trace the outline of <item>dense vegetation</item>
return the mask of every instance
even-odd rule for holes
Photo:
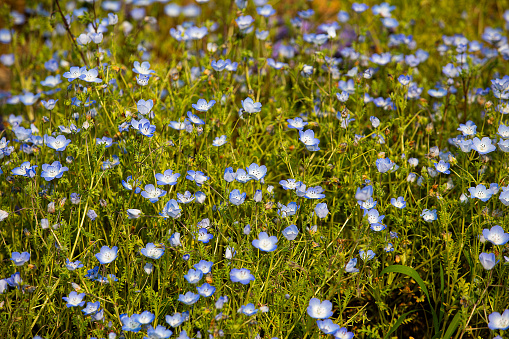
[[[503,338],[509,328],[508,264],[509,140],[508,12],[499,1],[396,1],[388,3],[335,1],[198,0],[181,4],[151,0],[78,2],[59,0],[0,5],[0,111],[3,124],[0,128],[0,337],[7,338],[392,338]]]

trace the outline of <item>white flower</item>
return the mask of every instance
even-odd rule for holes
[[[5,210],[0,210],[0,221],[1,221],[5,220],[8,216],[9,215],[8,212],[4,211]]]

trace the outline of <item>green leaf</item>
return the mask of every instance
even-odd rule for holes
[[[393,326],[387,333],[384,337],[384,339],[388,339],[392,333],[396,331],[397,329],[402,323],[405,319],[410,313],[415,312],[415,311],[416,310],[405,313],[398,318],[396,322]]]
[[[443,339],[447,339],[451,338],[453,334],[458,327],[461,319],[461,313],[460,311],[456,313],[456,314],[451,322],[448,327],[443,338]]]
[[[425,294],[430,305],[430,309],[432,314],[433,320],[433,325],[436,334],[439,333],[439,323],[437,315],[433,307],[427,288],[424,283],[418,272],[414,269],[410,267],[401,265],[392,265],[383,269],[380,275],[387,273],[401,273],[411,277],[416,281],[421,288]]]

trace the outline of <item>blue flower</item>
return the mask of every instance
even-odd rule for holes
[[[216,289],[215,287],[208,284],[209,283],[205,283],[201,286],[197,287],[198,294],[204,297],[209,297],[213,295]]]
[[[249,176],[245,170],[241,168],[240,168],[236,171],[235,176],[235,180],[241,183],[245,183],[253,179],[251,176]]]
[[[87,303],[86,307],[81,311],[83,312],[85,316],[91,315],[95,313],[99,310],[100,306],[100,302],[98,301],[96,302],[87,302]]]
[[[200,294],[194,294],[193,292],[189,291],[184,295],[183,294],[179,294],[178,300],[187,305],[192,305],[198,301],[200,297]]]
[[[191,192],[187,191],[183,194],[179,193],[177,193],[177,202],[180,203],[186,204],[191,202],[195,200],[195,197]]]
[[[224,257],[229,260],[231,260],[236,254],[236,252],[234,248],[229,246],[227,248],[226,246]]]
[[[157,202],[160,198],[166,195],[167,191],[162,190],[156,187],[152,184],[149,184],[145,185],[145,190],[141,192],[141,195],[148,200],[153,203]]]
[[[374,258],[376,254],[371,250],[363,251],[365,250],[359,250],[359,254],[361,259],[364,261],[368,261]]]
[[[142,325],[146,325],[152,323],[155,318],[155,315],[148,311],[143,311],[138,317],[138,323],[139,321]]]
[[[200,228],[198,232],[198,234],[196,238],[199,241],[205,244],[209,242],[213,237],[213,235],[209,233],[208,232],[206,228]]]
[[[97,266],[92,269],[88,270],[86,276],[85,274],[85,278],[88,278],[90,280],[96,280],[98,277],[99,267]]]
[[[138,111],[141,115],[145,115],[151,113],[152,107],[153,109],[154,104],[152,99],[146,100],[140,99],[137,103],[137,107]]]
[[[185,38],[186,38],[190,40],[199,40],[206,36],[208,32],[208,31],[207,27],[203,27],[191,26],[186,30],[184,39]]]
[[[298,117],[297,117],[293,119],[287,119],[288,124],[288,128],[300,130],[303,130],[306,125],[308,125],[308,122],[305,122],[302,118]]]
[[[288,180],[283,180],[279,181],[279,183],[282,187],[283,189],[288,190],[294,190],[299,186],[301,182],[296,182],[295,179],[286,179]]]
[[[406,86],[409,85],[412,80],[412,76],[406,75],[400,75],[398,78],[398,80],[402,86]]]
[[[221,59],[217,60],[212,60],[211,62],[211,66],[214,70],[219,71],[217,72],[223,71],[227,64],[225,60]]]
[[[129,130],[130,125],[131,126],[130,122],[126,122],[128,121],[124,122],[118,126],[119,132],[121,133],[125,131],[126,132],[130,131]]]
[[[258,249],[265,252],[271,252],[277,249],[277,241],[278,241],[276,236],[270,236],[270,238],[266,232],[260,232],[258,238],[253,240],[252,243],[253,246]]]
[[[176,313],[172,316],[168,315],[166,315],[165,320],[171,327],[175,328],[179,326],[185,321],[185,317],[180,313]]]
[[[28,162],[23,162],[20,166],[15,168],[10,171],[14,175],[22,176],[32,178],[35,176],[35,173],[37,165],[31,166],[30,167],[30,162],[26,161]]]
[[[321,193],[325,190],[320,186],[315,186],[317,187],[310,187],[307,189],[305,194],[304,197],[308,199],[321,199],[325,198],[325,194]]]
[[[138,332],[142,329],[142,325],[138,320],[139,315],[138,314],[134,314],[130,317],[125,314],[124,314],[120,316],[120,319],[122,323],[122,329],[123,331],[132,332]]]
[[[397,208],[402,209],[406,207],[406,202],[402,196],[401,196],[396,199],[395,198],[391,198],[391,201],[390,201],[393,206]]]
[[[392,6],[385,2],[379,5],[375,5],[372,7],[372,11],[374,15],[380,15],[383,17],[391,17],[391,13],[396,7],[397,6]]]
[[[509,76],[505,75],[502,79],[497,79],[491,80],[491,84],[492,82],[491,88],[495,97],[501,99],[505,100],[509,99]]]
[[[243,111],[244,111],[251,114],[254,113],[260,112],[261,110],[262,104],[259,102],[255,102],[250,98],[249,97],[242,101],[241,100]]]
[[[395,251],[394,250],[393,245],[392,243],[386,243],[388,244],[384,247],[384,251],[388,253],[391,252]]]
[[[315,207],[314,211],[318,217],[318,218],[322,219],[326,217],[328,215],[329,211],[326,203],[318,203]]]
[[[12,274],[9,278],[5,279],[7,282],[9,286],[19,288],[21,285],[23,281],[22,282],[21,276],[19,272]],[[70,307],[72,306],[68,306],[66,307]],[[64,300],[66,300],[65,298]]]
[[[273,8],[272,6],[267,4],[268,5],[260,6],[262,7],[257,7],[257,12],[258,14],[267,18],[275,14],[276,12]]]
[[[472,139],[472,149],[476,150],[479,154],[483,154],[481,155],[487,154],[496,150],[496,146],[492,144],[492,140],[488,137],[483,137],[480,141],[480,139],[476,137]]]
[[[331,319],[327,319],[323,320],[317,320],[317,325],[320,330],[325,334],[328,335],[332,335],[338,331],[340,327],[339,325],[334,323]]]
[[[181,216],[181,211],[182,211],[176,200],[172,199],[171,200],[167,202],[162,211],[160,215],[164,217],[168,217],[169,216],[175,219]],[[180,240],[179,243],[180,245]]]
[[[229,167],[225,169],[223,179],[229,183],[234,181],[236,177],[236,173],[234,172],[232,167]]]
[[[241,268],[242,269],[237,269],[233,268],[230,272],[230,280],[233,282],[239,282],[242,284],[246,285],[255,280],[255,278],[251,273],[249,269]]]
[[[380,120],[376,117],[375,116],[371,116],[370,119],[371,125],[372,123],[373,128],[377,128],[380,124]]]
[[[265,165],[260,166],[255,163],[252,163],[246,170],[247,174],[253,179],[258,181],[264,178],[267,172],[267,169]]]
[[[229,58],[228,60],[227,58],[225,68],[227,71],[234,72],[236,71],[238,67],[238,63],[236,62],[231,62]]]
[[[249,15],[245,15],[247,16],[240,16],[235,19],[237,20],[235,20],[240,30],[246,32],[246,34],[251,27],[252,29],[251,25],[254,21],[254,19]]]
[[[203,274],[207,274],[210,273],[213,265],[213,262],[208,261],[204,260],[199,260],[201,261],[196,264],[192,266],[201,271]]]
[[[439,172],[445,174],[450,174],[450,169],[449,171],[450,165],[450,164],[441,160],[440,159],[439,163],[434,163],[435,169]]]
[[[239,312],[240,312],[247,316],[251,316],[257,313],[258,311],[259,310],[255,308],[254,304],[250,303],[246,305],[242,305],[239,310]]]
[[[345,266],[345,271],[349,273],[354,273],[359,272],[359,269],[355,267],[357,263],[357,258],[353,258],[349,260],[349,261]]]
[[[309,151],[316,151],[320,150],[318,146],[320,142],[319,138],[315,138],[314,131],[312,130],[307,130],[305,131],[299,130],[299,140],[304,143],[304,144]]]
[[[432,89],[428,90],[428,94],[433,97],[437,98],[441,98],[445,96],[447,94],[447,90],[441,87],[438,88],[434,89]]]
[[[283,236],[288,240],[291,241],[296,239],[299,233],[299,231],[295,224],[294,226],[293,224],[284,229],[282,232]]]
[[[206,123],[203,120],[196,115],[194,114],[190,111],[188,111],[187,114],[188,118],[190,122],[196,125],[203,125]]]
[[[224,303],[227,303],[228,301],[228,297],[226,296],[220,296],[215,303],[215,308],[218,309],[222,309],[224,305]]]
[[[356,120],[354,118],[350,119],[350,114],[346,114],[348,115],[345,117],[343,117],[341,112],[338,112],[336,116],[340,123],[341,128],[346,129],[349,125],[352,122]]]
[[[134,119],[132,120],[131,121],[131,126],[141,134],[148,137],[152,137],[156,129],[156,125],[151,125],[149,120],[145,119],[141,119],[140,122]]]
[[[146,86],[148,83],[150,79],[150,76],[146,75],[142,75],[140,74],[135,78],[137,82],[138,85],[142,86]]]
[[[67,302],[66,306],[67,308],[72,307],[82,307],[85,303],[83,300],[84,296],[85,298],[85,293],[82,293],[78,294],[77,292],[73,291],[67,296],[69,297],[62,297],[63,300]]]
[[[300,11],[297,13],[300,18],[307,19],[311,18],[314,14],[315,13],[313,9],[307,9],[309,10]]]
[[[122,179],[122,184],[124,188],[130,191],[133,189],[133,185],[135,186],[139,185],[139,182],[132,179],[132,176],[128,176],[125,181],[123,180]],[[139,187],[135,187],[135,193],[138,194],[141,192],[141,188]]]
[[[116,246],[111,247],[111,248],[107,246],[102,246],[99,253],[96,253],[95,256],[100,263],[101,264],[108,264],[114,261],[117,257],[118,247]]]
[[[494,245],[501,246],[505,245],[509,240],[509,234],[505,233],[503,228],[499,225],[495,225],[490,229],[483,229],[482,234],[484,238],[494,244]]]
[[[370,227],[373,231],[378,232],[382,231],[386,229],[386,226],[384,224],[380,223],[373,223],[375,224],[371,224]]]
[[[213,141],[212,145],[218,147],[219,147],[227,143],[227,139],[226,135],[223,135],[219,137],[216,137]]]
[[[216,102],[215,100],[210,100],[212,101],[208,102],[204,99],[199,99],[196,104],[192,104],[192,106],[195,110],[203,112],[207,112],[209,109],[213,107]]]
[[[353,332],[349,332],[346,327],[341,327],[336,333],[335,331],[334,338],[337,339],[351,339],[354,337],[354,333]]]
[[[365,11],[369,8],[369,6],[363,3],[353,3],[352,6],[352,10],[357,13],[361,13]]]
[[[146,247],[141,249],[140,252],[145,256],[152,259],[159,259],[164,254],[165,250],[164,245],[157,244],[151,243],[147,243]]]
[[[191,339],[188,335],[186,331],[184,330],[182,330],[179,334],[179,336],[175,338],[178,339]],[[223,330],[218,330],[221,331]]]
[[[275,61],[274,59],[270,58],[267,59],[267,64],[271,67],[277,70],[284,68],[285,67],[289,65],[287,63]]]
[[[26,252],[18,253],[20,252],[13,252],[11,256],[11,259],[16,266],[22,266],[27,262],[29,261],[30,257],[30,253]]]
[[[280,215],[285,218],[289,216],[295,215],[300,206],[295,203],[296,202],[292,202],[287,205],[288,206],[282,205],[281,205],[277,211],[278,215]]]
[[[380,216],[378,211],[375,209],[371,209],[366,213],[368,222],[371,224],[381,223],[383,220],[385,216],[384,215]]]
[[[71,143],[71,140],[66,138],[64,135],[60,135],[55,138],[51,136],[45,136],[44,141],[47,146],[57,151],[64,151],[69,143]]]
[[[253,195],[253,200],[256,202],[261,202],[263,198],[262,190],[256,190],[254,196]]]
[[[505,331],[505,330],[509,329],[509,309],[507,309],[501,314],[498,312],[492,312],[488,317],[489,321],[488,325],[489,329],[494,330],[501,330]]]
[[[134,64],[134,68],[131,70],[135,73],[142,75],[148,76],[154,73],[155,73],[155,71],[150,69],[150,63],[145,61],[140,64],[139,61],[135,61]]]
[[[426,209],[424,209],[421,214],[420,216],[424,218],[422,219],[427,222],[432,222],[436,220],[437,218],[437,216],[436,209],[432,210]]]
[[[188,170],[187,173],[186,179],[190,180],[195,182],[197,186],[201,187],[202,184],[209,179],[203,172],[199,171]]]
[[[324,319],[329,318],[333,315],[332,308],[332,304],[330,301],[326,300],[325,299],[322,303],[318,298],[314,298],[310,299],[309,304],[307,308],[307,312],[310,317],[317,319]]]
[[[388,158],[381,158],[376,160],[376,164],[377,168],[380,173],[385,173],[391,170],[394,166],[395,165],[393,161]]]
[[[66,262],[66,267],[69,271],[73,271],[79,268],[81,268],[85,266],[80,262],[82,261],[77,261],[71,262],[67,257]]]
[[[98,70],[94,68],[95,69],[85,70],[81,73],[81,74],[79,78],[84,81],[89,82],[96,83],[100,83],[104,80],[97,78],[98,74]]]
[[[344,102],[348,101],[349,97],[349,93],[344,91],[340,92],[342,93],[336,93],[337,98],[340,102],[344,103]]]
[[[305,64],[302,66],[301,75],[304,77],[310,77],[314,72],[314,70],[313,66]],[[334,32],[335,34],[335,31]]]
[[[41,177],[45,179],[46,181],[50,181],[56,178],[61,178],[64,172],[69,170],[68,169],[67,167],[62,167],[59,161],[56,161],[51,164],[43,164],[42,166],[42,170]]]
[[[484,253],[484,252],[479,255],[479,260],[483,267],[487,270],[491,270],[498,262],[494,253]]]
[[[173,333],[171,330],[167,329],[163,326],[162,325],[158,325],[155,329],[151,326],[149,325],[147,329],[147,336],[150,338],[158,338],[165,339],[170,338]]]
[[[156,174],[155,177],[157,181],[157,185],[173,185],[177,184],[177,180],[180,176],[180,174],[179,173],[175,173],[170,169],[166,170],[165,170],[163,174],[159,173]]]
[[[105,136],[102,138],[96,138],[96,144],[98,145],[102,145],[106,148],[107,148],[111,147],[113,143],[113,139]]]
[[[186,118],[183,122],[171,121],[170,120],[170,124],[168,126],[176,130],[184,130],[188,127],[187,126],[191,124],[191,122],[187,119]]]
[[[55,106],[59,99],[56,100],[52,99],[48,99],[48,101],[42,100],[41,101],[42,105],[48,110],[53,110]]]
[[[15,135],[18,140],[18,141],[22,142],[24,141],[28,141],[32,134],[32,133],[31,129],[25,129],[24,127],[20,126],[19,126],[14,129],[14,131]]]
[[[63,77],[68,79],[69,82],[71,82],[75,80],[75,79],[79,79],[82,74],[83,73],[87,71],[87,68],[85,67],[78,67],[74,66],[76,67],[70,67],[70,71],[64,73],[63,76]]]
[[[487,202],[491,197],[494,193],[492,189],[491,188],[487,189],[483,184],[480,184],[475,187],[471,187],[467,190],[470,192],[471,196],[472,199],[477,198],[484,202]]]
[[[201,270],[197,269],[198,270],[193,269],[189,269],[188,273],[183,277],[191,284],[196,284],[200,281],[203,276],[203,272]]]
[[[395,27],[399,26],[399,22],[396,19],[392,18],[382,18],[381,20],[383,25],[388,28],[392,29],[393,28],[397,28]]]
[[[246,197],[246,193],[242,193],[242,195],[238,189],[234,189],[234,190],[230,192],[229,196],[229,200],[232,204],[237,206],[241,205],[244,201]]]
[[[363,211],[364,211],[363,216],[365,216],[368,212],[370,210],[376,207],[377,203],[371,196],[370,198],[364,201],[360,200],[358,200],[358,203]]]

